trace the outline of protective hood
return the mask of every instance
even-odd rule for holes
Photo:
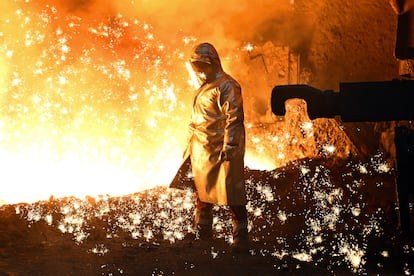
[[[201,43],[193,48],[193,50],[192,54],[190,58],[190,62],[203,62],[209,64],[216,65],[218,69],[222,70],[221,62],[218,54],[214,46],[209,43]]]

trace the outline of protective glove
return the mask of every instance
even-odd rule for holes
[[[232,158],[233,152],[235,148],[234,146],[225,145],[220,153],[219,160],[222,162],[226,161],[230,161]]]

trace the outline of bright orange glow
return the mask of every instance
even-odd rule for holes
[[[51,197],[97,195],[104,194],[121,195],[168,183],[179,166],[186,135],[186,120],[182,119],[187,110],[187,100],[177,102],[178,95],[189,88],[184,84],[187,77],[181,55],[155,39],[148,24],[132,21],[120,15],[113,17],[104,17],[95,22],[67,13],[57,6],[46,5],[38,7],[28,1],[9,5],[9,11],[1,15],[1,29],[0,38],[3,42],[0,50],[1,70],[0,153],[0,165],[2,169],[0,199],[3,203],[30,202]],[[175,76],[169,76],[173,65]],[[174,84],[181,78],[181,87]]]
[[[199,82],[196,74],[192,68],[190,62],[186,62],[185,65],[188,72],[190,76],[189,85],[197,89],[200,87],[200,83]]]
[[[179,167],[187,136],[187,126],[190,114],[193,89],[189,84],[195,80],[189,75],[185,64],[193,44],[199,40],[190,32],[174,32],[174,39],[165,39],[165,29],[158,34],[157,29],[147,22],[142,21],[129,9],[117,7],[117,1],[103,1],[102,6],[93,6],[92,1],[61,1],[55,4],[49,4],[44,1],[6,0],[0,17],[0,165],[2,169],[0,203],[32,202],[54,197],[73,196],[80,197],[108,194],[113,196],[132,193],[160,185],[167,185]],[[276,165],[273,157],[248,143],[246,165],[256,169],[273,169]],[[249,54],[233,42],[219,40],[218,49],[227,42],[232,51],[223,51],[223,66],[240,70],[241,56]]]

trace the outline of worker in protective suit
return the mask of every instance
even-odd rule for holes
[[[191,122],[189,126],[190,133],[187,147],[184,154],[184,160],[179,172],[186,167],[191,168],[194,183],[197,194],[197,199],[195,215],[195,226],[201,240],[210,240],[212,236],[212,208],[214,204],[228,206],[231,212],[233,225],[233,251],[248,251],[248,227],[247,211],[245,206],[247,201],[245,189],[244,172],[245,136],[243,103],[240,84],[229,75],[223,71],[219,56],[214,46],[209,43],[203,43],[196,46],[193,50],[190,60],[193,69],[200,81],[201,85],[194,95]],[[180,186],[178,173],[170,186],[175,187]]]

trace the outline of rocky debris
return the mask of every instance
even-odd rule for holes
[[[397,221],[393,171],[379,158],[368,163],[347,160],[334,166],[324,160],[303,159],[273,171],[245,170],[247,184],[251,247],[248,254],[231,254],[230,247],[232,237],[228,209],[218,206],[214,210],[214,240],[210,243],[201,242],[191,232],[194,207],[194,194],[190,191],[160,187],[121,197],[102,196],[98,198],[56,198],[31,204],[4,205],[0,207],[0,271],[5,275],[97,274],[108,275],[163,275],[167,274],[188,275],[200,274],[205,275],[233,275],[270,274],[287,271],[297,274],[307,273],[313,275],[317,274],[388,272],[406,273],[413,271],[411,259],[414,254],[414,243],[402,238],[397,230]]]

